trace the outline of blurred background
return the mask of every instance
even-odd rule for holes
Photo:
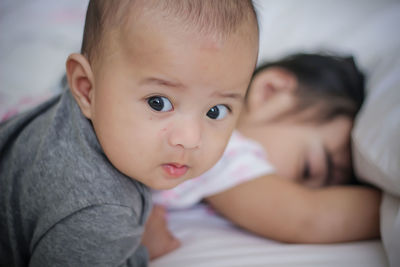
[[[65,60],[70,53],[79,51],[82,36],[87,0],[59,0],[55,1],[47,0],[0,0],[0,115],[8,112],[15,113],[14,107],[27,107],[41,100],[59,89],[59,85],[65,69]]]

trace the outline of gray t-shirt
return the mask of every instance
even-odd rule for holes
[[[28,112],[22,114],[0,125],[0,266],[146,266],[148,259],[147,251],[140,243],[145,223],[151,207],[151,198],[149,190],[142,184],[122,174],[109,162],[101,148],[90,122],[84,117],[68,89],[57,97]]]

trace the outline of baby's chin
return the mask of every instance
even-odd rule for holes
[[[172,189],[178,186],[186,181],[192,179],[190,178],[178,178],[176,179],[163,179],[161,180],[148,182],[144,183],[146,186],[154,190],[167,190]]]

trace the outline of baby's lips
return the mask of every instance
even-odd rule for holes
[[[187,171],[189,167],[187,165],[183,165],[178,163],[169,163],[162,165],[162,166],[164,170],[169,176],[174,178],[178,178],[184,175]]]

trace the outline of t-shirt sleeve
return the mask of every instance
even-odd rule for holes
[[[143,226],[139,225],[138,215],[129,207],[114,205],[96,205],[81,210],[63,219],[48,230],[31,248],[32,254],[29,266],[35,267],[58,266],[147,266],[148,258],[147,249],[140,244],[143,230]]]

